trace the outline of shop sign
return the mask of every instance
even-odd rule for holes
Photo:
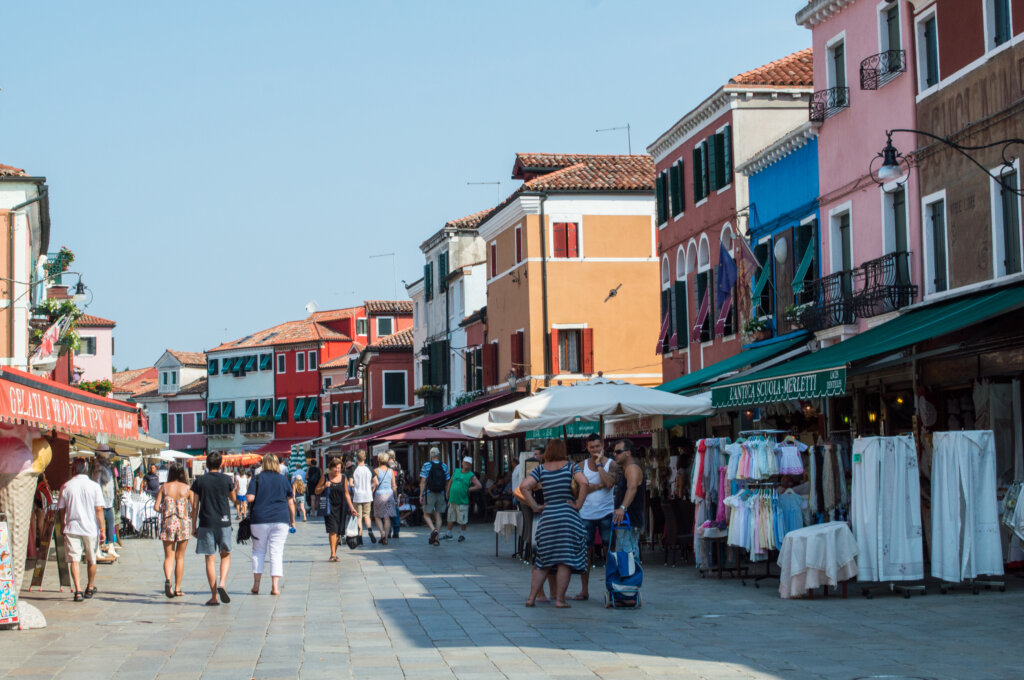
[[[801,400],[842,395],[846,390],[846,367],[837,368],[712,388],[712,407],[717,408],[735,407],[791,400]]]
[[[641,434],[648,434],[655,430],[662,429],[663,416],[659,415],[637,415],[631,417],[613,420],[605,420],[605,437],[622,436]]]
[[[597,421],[578,421],[570,423],[565,426],[567,436],[571,438],[581,438],[593,433],[600,433],[600,423]],[[533,439],[551,439],[563,437],[563,427],[551,427],[527,431],[524,437],[528,440]]]
[[[23,421],[31,425],[45,429],[52,428],[75,434],[97,435],[102,434],[127,439],[138,439],[138,413],[134,410],[123,410],[93,404],[83,400],[13,382],[1,382],[0,387],[0,418],[10,421]]]

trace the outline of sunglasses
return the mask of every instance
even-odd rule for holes
[[[620,454],[625,453],[625,449],[614,449],[613,452],[615,454]]]

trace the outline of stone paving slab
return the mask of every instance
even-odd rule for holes
[[[852,586],[850,599],[780,600],[775,580],[744,587],[738,579],[701,579],[692,567],[664,568],[657,553],[646,556],[643,608],[636,610],[604,610],[601,571],[593,573],[591,600],[560,611],[548,606],[523,608],[530,568],[506,554],[495,559],[489,525],[471,526],[467,542],[428,546],[423,529],[407,530],[387,547],[368,544],[353,552],[343,548],[340,563],[327,563],[326,539],[321,524],[313,520],[288,538],[281,596],[251,595],[250,546],[236,546],[229,585],[232,603],[218,607],[202,606],[208,596],[201,557],[188,555],[184,598],[168,600],[162,593],[161,544],[153,540],[128,540],[117,565],[100,567],[98,597],[80,604],[56,590],[55,562],[49,565],[44,592],[22,593],[48,617],[48,629],[0,633],[0,676],[15,678],[175,678],[311,678],[522,679],[767,678],[854,678],[871,675],[907,675],[941,679],[1024,677],[1012,653],[1020,644],[1014,628],[1024,605],[1024,581],[1008,576],[1008,592],[931,594],[907,600],[881,591],[868,601]]]

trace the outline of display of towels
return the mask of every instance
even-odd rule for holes
[[[934,432],[931,484],[932,520],[931,549],[931,570],[933,576],[949,582],[959,582],[982,575],[1003,575],[1003,560],[999,522],[999,507],[996,495],[996,457],[994,437],[992,430]]]

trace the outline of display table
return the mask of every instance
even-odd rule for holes
[[[148,519],[156,519],[160,516],[155,509],[153,504],[154,498],[148,494],[132,492],[123,495],[120,508],[121,516],[126,519],[133,529],[137,532],[141,531],[144,522]]]
[[[495,555],[498,556],[498,539],[501,537],[506,539],[513,538],[518,545],[518,534],[522,529],[522,514],[517,510],[510,511],[498,511],[495,516],[494,525],[495,537]]]
[[[830,522],[825,524],[806,527],[786,534],[777,562],[780,568],[780,596],[785,599],[804,596],[808,591],[820,586],[833,587],[856,576],[858,572],[856,560],[858,553],[857,542],[846,522]]]

